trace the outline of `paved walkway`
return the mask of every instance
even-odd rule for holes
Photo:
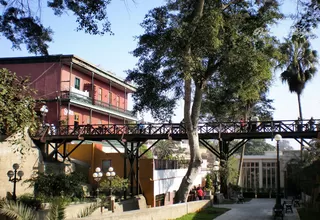
[[[217,220],[272,220],[273,218],[272,213],[272,209],[275,203],[275,199],[252,199],[252,200],[243,204],[232,204],[214,205],[214,207],[221,207],[230,208],[232,209],[228,211],[222,215],[214,219]],[[286,213],[284,219],[285,220],[300,220],[299,216],[296,209],[297,208],[293,208],[294,213]]]

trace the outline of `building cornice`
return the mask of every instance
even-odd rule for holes
[[[129,83],[125,82],[125,80],[117,76],[109,71],[104,70],[85,60],[77,56],[73,55],[65,55],[59,54],[61,55],[38,56],[20,57],[14,57],[0,58],[0,64],[23,64],[38,63],[55,62],[68,63],[72,63],[81,67],[100,76],[118,84],[123,87],[127,89],[127,92],[135,92],[137,88],[133,85]]]

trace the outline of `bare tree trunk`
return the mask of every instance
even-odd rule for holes
[[[240,156],[239,165],[238,172],[237,185],[240,185],[241,181],[242,170],[243,164],[243,158],[245,151],[245,143],[242,147],[242,151]]]
[[[300,119],[303,120],[302,113],[301,98],[301,94],[297,94],[298,100],[299,114]]]
[[[299,93],[297,93],[298,100],[299,114],[300,120],[303,120],[302,113],[301,98],[301,94]],[[300,152],[300,158],[302,162],[303,159],[303,140],[301,137]],[[301,127],[300,123],[304,123],[302,121],[300,122],[298,122]]]
[[[201,104],[202,100],[203,88],[202,86],[196,86],[191,113],[190,110],[192,101],[191,96],[192,91],[191,86],[192,82],[190,78],[186,78],[185,81],[185,100],[184,113],[184,117],[186,132],[188,137],[190,152],[190,161],[187,172],[183,179],[177,192],[174,199],[174,203],[179,203],[187,201],[188,195],[193,183],[199,172],[199,168],[201,167],[202,160],[200,152],[198,130],[198,123],[200,111]]]
[[[243,158],[245,151],[245,146],[246,148],[245,143],[242,147],[242,151],[240,157],[238,172],[238,176],[237,185],[240,185],[241,181],[241,177],[243,164]],[[244,116],[244,120],[247,124],[248,117],[249,107],[247,104],[246,109],[246,111]]]

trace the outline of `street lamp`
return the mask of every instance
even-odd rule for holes
[[[8,178],[9,176],[9,181],[12,182],[13,182],[13,193],[12,198],[15,202],[16,200],[16,182],[19,182],[22,178],[22,177],[24,174],[24,172],[20,170],[21,171],[17,171],[19,168],[19,164],[15,163],[14,165],[13,163],[13,167],[14,171],[10,170],[7,173]],[[17,178],[17,174],[18,176],[20,178]]]
[[[40,110],[42,117],[43,125],[45,125],[45,117],[48,112],[48,109],[46,105],[43,105],[40,109]]]
[[[102,171],[101,173],[101,168],[99,167],[98,166],[95,170],[95,171],[92,176],[93,176],[93,178],[97,183],[97,191],[96,189],[97,193],[97,199],[99,196],[99,182],[101,179],[103,175]]]
[[[283,208],[281,204],[280,191],[280,168],[279,151],[279,142],[281,141],[282,137],[280,134],[276,134],[274,138],[277,142],[277,190],[276,199],[276,203],[274,207],[275,210],[282,210]]]
[[[108,178],[110,185],[110,193],[111,209],[113,213],[114,211],[114,197],[112,195],[112,179],[115,177],[116,173],[114,171],[113,167],[109,167],[107,174],[106,172],[106,177]]]

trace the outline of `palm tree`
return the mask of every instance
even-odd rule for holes
[[[10,218],[18,220],[32,220],[36,219],[35,211],[22,203],[8,200],[3,200],[1,201],[0,202],[0,214],[7,216]]]
[[[288,83],[289,89],[291,93],[296,93],[298,98],[299,111],[299,115],[301,120],[303,119],[302,115],[301,100],[301,95],[304,89],[307,82],[312,79],[315,74],[317,70],[315,66],[317,62],[317,50],[311,50],[311,45],[307,37],[296,33],[291,36],[291,38],[287,38],[280,48],[284,58],[282,61],[280,66],[285,68],[285,71],[281,73],[281,78],[283,83]]]

